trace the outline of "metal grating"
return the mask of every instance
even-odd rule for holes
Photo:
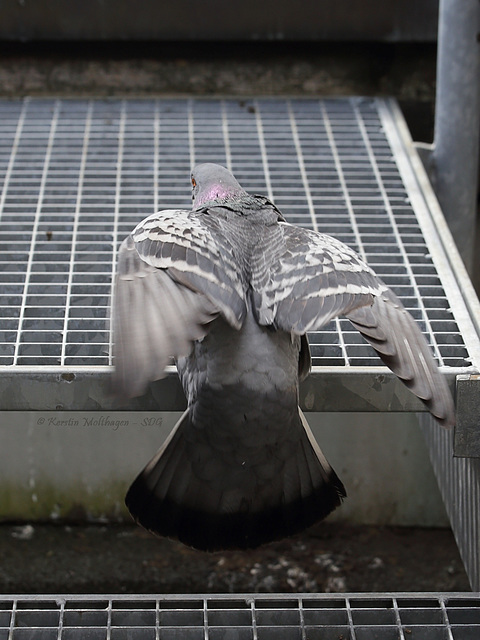
[[[386,130],[388,124],[376,100],[185,100],[32,100],[0,102],[1,127],[0,176],[3,189],[0,204],[1,281],[0,365],[35,365],[86,366],[110,364],[108,318],[111,283],[119,241],[143,218],[159,208],[190,206],[189,168],[198,161],[214,161],[226,164],[249,190],[272,197],[289,221],[334,235],[359,251],[383,279],[392,286],[421,325],[441,365],[457,368],[470,366],[469,354],[395,160]],[[314,366],[379,365],[376,355],[346,320],[338,320],[310,336]]]
[[[461,556],[467,571],[472,588],[476,590],[480,589],[480,515],[479,511],[480,497],[480,458],[455,457],[453,453],[453,433],[439,428],[428,414],[420,416],[420,423],[428,448],[431,461]]]
[[[476,594],[378,594],[325,594],[319,595],[306,594],[295,596],[271,595],[195,596],[0,596],[0,640],[136,640],[343,640],[477,640],[480,634],[480,597]]]

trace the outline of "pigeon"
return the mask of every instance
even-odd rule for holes
[[[250,195],[227,169],[210,162],[196,166],[191,174],[193,210],[162,210],[140,222],[120,247],[114,297],[114,386],[122,398],[144,394],[150,382],[162,377],[173,356],[189,405],[161,448],[129,488],[125,503],[136,522],[155,534],[176,539],[193,548],[208,551],[252,548],[302,531],[330,514],[346,496],[345,488],[323,454],[298,404],[299,384],[309,373],[311,361],[306,332],[318,330],[336,316],[346,316],[394,373],[420,398],[439,423],[448,428],[454,424],[454,404],[446,383],[419,328],[402,303],[355,251],[331,236],[289,224],[272,201],[261,195]]]

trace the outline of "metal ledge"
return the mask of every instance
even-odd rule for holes
[[[185,0],[165,0],[159,4],[145,0],[125,0],[120,7],[111,0],[75,2],[66,3],[60,0],[51,0],[46,10],[33,3],[7,3],[3,9],[0,27],[0,37],[5,40],[112,41],[128,42],[132,40],[160,42],[171,41],[282,41],[359,41],[414,42],[435,41],[438,10],[436,0],[404,0],[400,5],[394,0],[388,0],[366,7],[362,0],[350,0],[348,13],[334,0],[324,0],[320,3],[310,0],[305,0],[300,7],[292,0],[268,1],[261,4],[252,0],[246,0],[238,6],[230,6],[218,0],[206,0],[199,6]]]
[[[164,379],[151,384],[147,394],[125,402],[115,398],[111,392],[111,367],[98,367],[93,371],[89,368],[25,367],[20,370],[0,369],[0,405],[4,411],[84,411],[118,410],[123,411],[183,411],[186,406],[185,397],[175,369],[170,366]],[[400,381],[391,371],[384,367],[353,367],[346,373],[344,368],[324,368],[316,367],[300,387],[300,406],[304,411],[327,412],[347,411],[358,412],[419,412],[426,411],[425,407]],[[454,372],[444,371],[451,391],[455,392],[456,376]]]

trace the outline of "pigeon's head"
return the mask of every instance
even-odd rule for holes
[[[192,187],[192,198],[194,208],[198,208],[207,202],[216,201],[225,201],[229,199],[246,195],[246,191],[239,184],[230,171],[222,166],[211,163],[198,164],[193,170],[191,175]]]

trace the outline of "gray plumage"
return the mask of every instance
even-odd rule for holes
[[[133,483],[125,501],[136,521],[155,533],[175,537],[192,546],[207,550],[251,547],[302,530],[337,507],[345,495],[344,487],[322,454],[298,405],[298,383],[309,372],[310,358],[305,332],[317,330],[339,315],[347,316],[384,361],[424,403],[442,425],[451,426],[455,420],[452,398],[417,325],[394,294],[353,250],[334,238],[288,224],[274,204],[264,197],[248,194],[224,167],[204,163],[192,171],[193,211],[166,210],[152,215],[139,224],[120,247],[114,309],[115,351],[115,386],[121,396],[141,395],[150,381],[160,378],[171,356],[175,357],[189,407],[162,448]]]

